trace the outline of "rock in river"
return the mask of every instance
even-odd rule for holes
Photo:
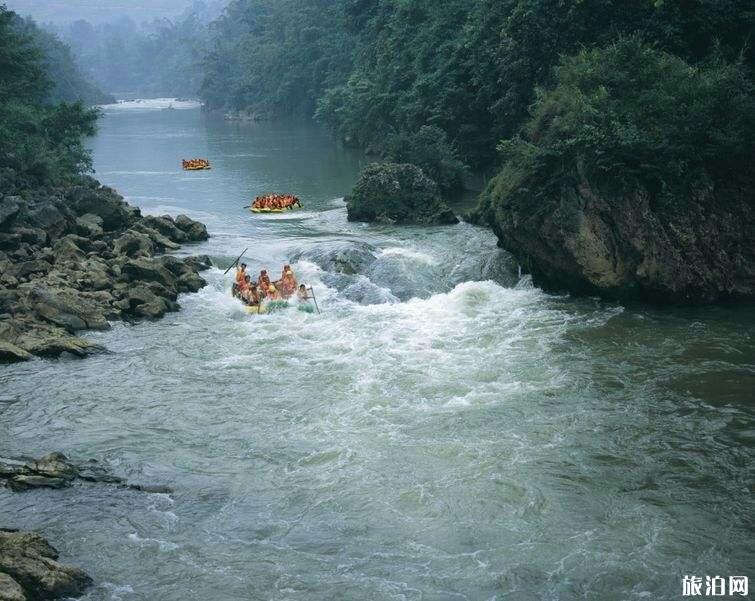
[[[387,224],[414,225],[441,225],[458,223],[458,219],[447,205],[443,203],[437,184],[419,168],[411,164],[389,163],[373,163],[363,170],[353,190],[347,198],[347,212],[349,221],[362,221]]]
[[[59,554],[42,536],[36,533],[0,529],[0,601],[40,601],[68,596],[79,596],[92,582],[89,576],[80,569],[57,562]]]

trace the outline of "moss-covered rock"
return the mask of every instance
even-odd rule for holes
[[[374,163],[366,167],[362,172],[352,192],[347,198],[347,212],[349,221],[362,221],[376,223],[410,225],[438,225],[458,223],[458,219],[448,206],[442,202],[437,184],[414,165],[406,163]]]

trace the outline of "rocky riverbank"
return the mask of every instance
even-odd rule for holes
[[[38,191],[22,196],[0,196],[0,362],[24,361],[34,356],[53,357],[67,352],[77,356],[84,356],[100,349],[76,334],[85,330],[107,329],[112,320],[154,319],[179,308],[177,298],[180,293],[199,291],[206,283],[197,272],[210,266],[208,257],[179,258],[165,253],[180,248],[180,244],[205,240],[209,236],[204,225],[185,216],[144,216],[114,191],[87,177],[79,185],[61,189]]]

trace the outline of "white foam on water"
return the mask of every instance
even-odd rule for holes
[[[156,547],[162,552],[168,552],[176,550],[181,546],[175,543],[154,538],[145,537],[143,538],[139,536],[136,532],[133,532],[128,535],[128,540],[136,544],[141,548]]]
[[[132,110],[154,110],[175,109],[179,110],[196,109],[202,107],[201,102],[193,100],[178,100],[174,98],[155,98],[152,99],[121,100],[113,104],[100,105],[101,109],[106,112],[112,112]]]
[[[380,256],[387,257],[397,257],[411,260],[411,261],[427,265],[437,265],[437,259],[427,253],[404,247],[390,247],[380,250]]]

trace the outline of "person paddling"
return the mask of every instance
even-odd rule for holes
[[[282,297],[290,297],[295,293],[298,285],[293,271],[288,264],[284,266],[282,276],[279,283]]]
[[[258,284],[258,286],[265,296],[271,285],[272,285],[268,275],[267,270],[263,269],[260,273]]]
[[[245,263],[241,263],[237,268],[235,276],[235,280],[238,286],[243,282],[247,275],[246,270],[247,265]]]

